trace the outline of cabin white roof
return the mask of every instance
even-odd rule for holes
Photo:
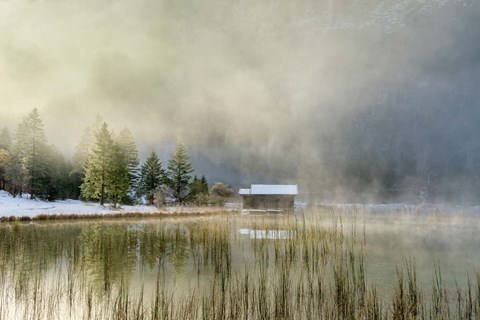
[[[239,191],[239,195],[250,195],[250,189],[240,189]]]
[[[298,185],[270,185],[256,184],[252,184],[250,189],[240,189],[239,192],[240,195],[298,195]]]

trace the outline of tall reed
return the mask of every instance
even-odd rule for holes
[[[385,289],[368,282],[366,271],[368,260],[365,235],[344,232],[344,221],[340,219],[328,228],[321,216],[305,215],[250,217],[228,215],[212,217],[185,217],[174,219],[68,223],[13,223],[0,225],[0,319],[290,319],[474,319],[480,317],[480,274],[473,281],[469,279],[466,287],[450,292],[444,284],[440,268],[433,268],[432,288],[423,288],[418,283],[415,263],[408,259],[397,267],[396,281],[385,295]],[[239,234],[239,228],[250,230],[248,234]]]

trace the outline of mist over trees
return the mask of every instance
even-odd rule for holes
[[[0,135],[0,189],[9,191],[13,196],[28,193],[31,199],[38,198],[46,200],[54,200],[58,198],[64,198],[71,197],[74,193],[75,186],[70,181],[69,172],[71,168],[54,146],[48,144],[45,135],[42,121],[38,111],[35,107],[28,115],[24,117],[17,127],[13,139],[7,129],[3,129]]]
[[[480,203],[480,127],[478,123],[480,119],[480,109],[473,106],[460,106],[453,108],[447,105],[424,108],[420,108],[415,100],[419,93],[407,92],[401,96],[410,94],[410,98],[401,97],[406,104],[401,107],[395,104],[380,107],[376,104],[357,112],[354,116],[339,123],[340,134],[333,136],[325,135],[320,147],[323,152],[320,162],[314,164],[324,170],[318,181],[306,180],[312,184],[310,188],[317,191],[319,197],[325,199],[332,198],[341,200],[380,202],[406,201],[411,203],[434,202],[445,202],[475,204]],[[450,94],[447,90],[441,95],[445,97]]]
[[[328,200],[372,202],[387,201],[404,201],[412,203],[443,201],[474,203],[480,199],[480,159],[479,126],[474,125],[475,120],[480,121],[478,110],[472,107],[459,107],[458,112],[446,107],[438,107],[434,113],[415,108],[413,102],[400,110],[394,107],[379,109],[376,105],[359,112],[351,119],[346,119],[342,125],[342,134],[329,135],[320,129],[317,134],[322,138],[321,159],[300,167],[309,168],[304,172],[293,172],[301,177],[302,190],[313,198]],[[0,132],[0,189],[8,191],[14,196],[28,195],[32,198],[50,200],[70,198],[97,201],[101,204],[126,204],[143,201],[149,204],[160,203],[175,203],[215,204],[223,201],[218,190],[226,190],[215,183],[210,189],[205,176],[194,175],[191,156],[183,144],[177,144],[165,167],[154,150],[141,164],[133,134],[126,128],[115,134],[101,118],[97,117],[83,132],[79,140],[72,162],[64,158],[46,138],[43,121],[37,109],[33,109],[20,122],[13,133],[4,127]],[[279,175],[271,180],[262,180],[270,183],[283,177]],[[478,134],[465,134],[465,127]]]
[[[248,0],[221,5],[215,0],[191,2],[160,0],[137,3],[100,1],[27,3],[11,1],[2,2],[4,50],[0,50],[1,90],[4,108],[0,108],[1,126],[8,124],[13,144],[19,109],[28,114],[32,101],[42,106],[41,115],[50,122],[48,135],[65,155],[72,153],[80,132],[96,111],[108,116],[111,124],[126,124],[134,134],[141,155],[148,155],[152,149],[181,141],[186,144],[195,167],[213,181],[224,181],[237,188],[255,183],[298,183],[311,200],[346,202],[443,202],[480,204],[479,130],[480,112],[480,46],[477,38],[480,31],[480,2],[476,0],[335,1],[331,0],[265,1]],[[83,159],[93,145],[95,128],[89,128],[74,164],[76,184],[82,184]],[[23,185],[19,159],[15,159],[7,172],[3,164],[2,184],[10,173],[11,185]],[[165,169],[170,148],[159,154]],[[104,19],[90,19],[100,11]],[[9,159],[19,156],[8,152]],[[38,29],[38,20],[46,26]],[[71,19],[57,19],[60,14]]]
[[[36,108],[21,121],[17,128],[15,136],[15,143],[13,147],[13,153],[17,154],[22,167],[21,175],[29,190],[32,199],[41,193],[48,182],[44,181],[50,178],[47,165],[47,157],[52,150],[47,149],[46,139],[41,119]]]
[[[141,167],[135,140],[130,131],[126,127],[116,135],[101,117],[97,116],[94,122],[83,131],[77,146],[72,162],[66,161],[53,145],[49,145],[44,130],[44,125],[38,111],[35,107],[18,125],[12,138],[8,129],[4,128],[0,133],[0,190],[8,191],[13,197],[27,195],[32,199],[39,199],[53,201],[57,199],[79,199],[97,201],[102,205],[109,203],[115,207],[119,204],[130,204],[144,200],[150,205],[154,203],[156,194],[162,193],[162,203],[180,203],[197,201],[200,195],[208,198],[208,182],[204,175],[200,179],[191,177],[193,166],[184,144],[178,144],[172,153],[166,170],[162,168],[162,164],[156,152],[152,151]],[[207,204],[206,200],[201,204]]]
[[[117,139],[118,145],[126,163],[127,167],[127,172],[128,180],[130,187],[132,195],[133,197],[135,191],[138,187],[139,171],[139,166],[140,162],[139,160],[137,148],[135,143],[134,138],[128,128],[124,128],[119,134]]]

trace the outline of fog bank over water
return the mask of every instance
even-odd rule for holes
[[[99,114],[116,130],[127,126],[133,133],[142,156],[156,148],[164,159],[175,142],[183,141],[192,153],[196,170],[214,180],[221,180],[237,186],[253,183],[298,183],[317,198],[344,201],[449,201],[471,203],[480,203],[480,113],[478,84],[480,79],[480,46],[477,37],[480,31],[480,3],[472,0],[334,1],[223,1],[1,1],[0,7],[0,124],[13,129],[18,121],[35,106],[39,109],[50,141],[67,155],[71,155],[83,129]]]

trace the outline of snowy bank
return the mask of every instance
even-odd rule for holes
[[[110,206],[101,206],[97,203],[85,202],[77,200],[61,200],[53,202],[49,202],[38,200],[32,200],[25,197],[21,198],[18,197],[14,198],[5,191],[0,191],[0,218],[5,217],[27,217],[32,218],[46,215],[50,216],[81,215],[90,216],[107,215],[118,216],[122,214],[137,213],[148,215],[149,214],[205,214],[219,212],[232,211],[232,208],[212,207],[171,206],[160,209],[154,206],[140,205],[131,206],[123,205],[117,209]]]
[[[39,200],[33,200],[19,197],[13,198],[11,195],[4,191],[0,191],[0,217],[10,216],[21,217],[34,217],[38,215],[60,215],[76,214],[78,215],[120,213],[130,212],[151,213],[155,213],[159,211],[156,207],[143,205],[131,206],[125,206],[115,209],[108,206],[101,206],[95,203],[84,202],[77,200],[64,200],[52,202],[47,202]]]

